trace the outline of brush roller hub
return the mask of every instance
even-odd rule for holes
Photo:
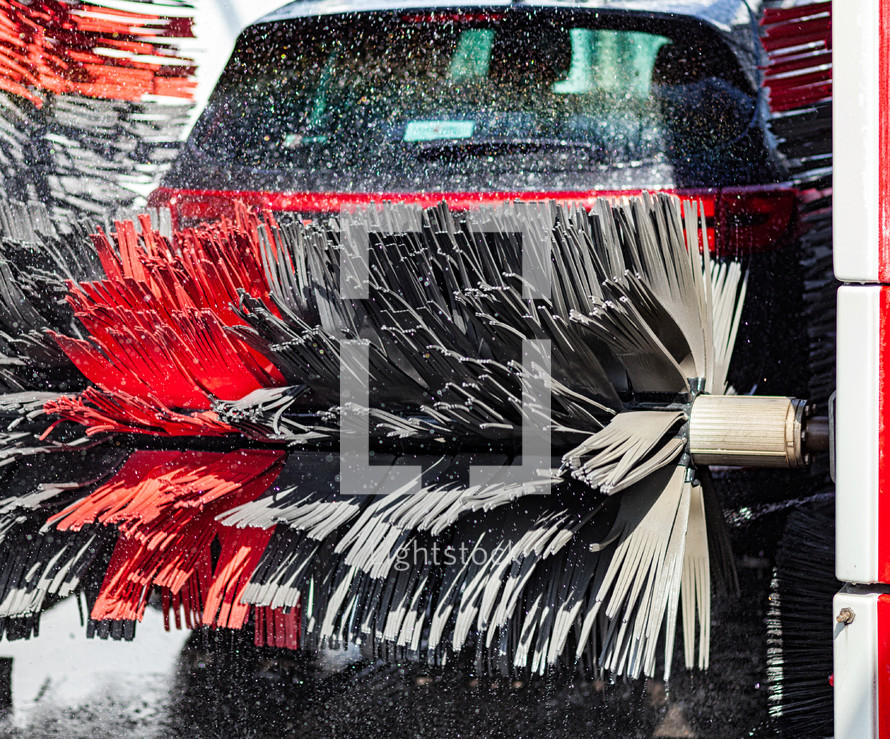
[[[689,427],[691,455],[695,463],[701,465],[717,465],[790,468],[804,466],[808,461],[804,445],[806,405],[804,401],[784,397],[729,396],[700,395],[693,402]]]

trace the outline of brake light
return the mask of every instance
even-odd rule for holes
[[[516,201],[530,202],[552,200],[590,206],[599,197],[639,196],[643,190],[468,192],[410,192],[348,193],[326,192],[273,192],[269,191],[180,189],[161,187],[152,192],[148,200],[149,207],[171,209],[174,224],[184,225],[201,221],[218,219],[232,214],[234,201],[239,201],[252,208],[277,212],[294,212],[308,215],[337,213],[343,210],[373,203],[397,202],[424,207],[432,207],[444,202],[453,210],[460,211],[471,210],[482,205]],[[688,191],[684,190],[668,190],[684,199],[701,201],[708,224],[708,242],[713,251],[715,244],[714,218],[716,212],[717,190]]]
[[[779,186],[725,188],[721,190],[717,204],[716,223],[716,251],[719,256],[732,257],[771,250],[783,246],[793,235],[793,228],[797,221],[798,193],[795,189]]]
[[[232,193],[221,191],[184,190],[161,187],[150,193],[147,204],[150,208],[170,209],[173,228],[181,228],[203,222],[219,220],[224,217],[234,217],[234,201],[243,200],[249,205],[254,205]]]
[[[597,198],[639,195],[643,190],[622,190],[570,191],[358,193],[195,190],[160,188],[149,197],[149,206],[171,208],[174,226],[178,228],[234,215],[233,203],[237,200],[256,210],[300,213],[305,215],[330,214],[375,202],[390,201],[428,207],[444,202],[453,210],[470,210],[481,205],[519,200],[526,201],[554,200],[589,205]],[[683,198],[701,202],[706,220],[709,249],[718,256],[735,257],[782,247],[793,233],[798,203],[798,194],[794,189],[778,186],[727,188],[720,190],[681,190],[669,191]]]

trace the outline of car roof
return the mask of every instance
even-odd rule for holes
[[[472,7],[531,7],[574,8],[586,10],[621,11],[641,13],[663,16],[667,15],[690,17],[728,32],[734,27],[751,24],[753,12],[758,10],[761,0],[524,0],[520,3],[509,0],[490,0],[486,2],[459,0],[426,0],[422,2],[407,0],[296,0],[261,18],[252,25],[305,17],[379,11]]]

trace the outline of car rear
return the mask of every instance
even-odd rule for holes
[[[372,201],[390,200],[429,206],[443,201],[459,211],[492,201],[556,199],[589,203],[596,197],[661,189],[702,200],[708,218],[711,248],[723,257],[775,251],[791,242],[796,222],[797,193],[782,184],[783,174],[765,134],[761,90],[732,33],[697,16],[657,11],[662,3],[636,3],[636,10],[520,5],[364,10],[297,2],[244,31],[215,90],[179,156],[149,204],[172,209],[176,225],[185,226],[231,213],[236,199],[254,207],[309,217]],[[774,272],[791,269],[774,256],[761,260],[751,277],[765,307],[742,331],[741,345],[758,346],[772,313],[794,313],[781,295],[772,300]],[[765,372],[757,368],[743,384],[764,383]]]

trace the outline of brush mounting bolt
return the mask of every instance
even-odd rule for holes
[[[852,623],[855,617],[855,613],[849,607],[843,607],[840,611],[836,618],[837,623],[849,625],[848,624]]]

